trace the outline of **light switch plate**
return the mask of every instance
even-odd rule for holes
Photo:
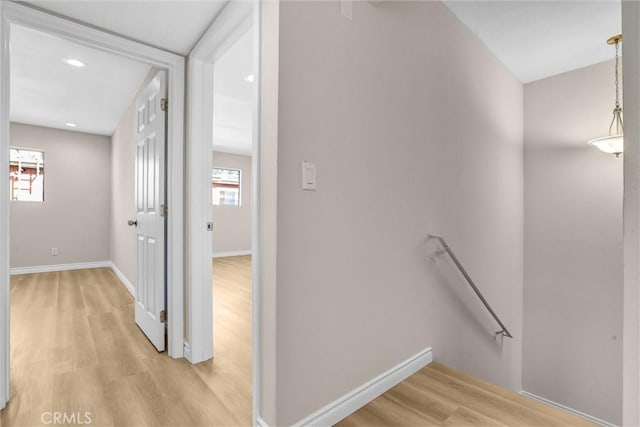
[[[303,190],[307,190],[314,191],[317,189],[317,175],[316,166],[314,163],[303,161],[302,166],[302,186]]]

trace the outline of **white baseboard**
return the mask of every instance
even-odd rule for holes
[[[48,265],[26,267],[10,268],[10,274],[13,275],[26,274],[41,273],[63,271],[85,269],[104,268],[108,268],[112,265],[110,261],[101,261],[97,262],[77,263],[64,264]]]
[[[130,294],[135,297],[135,289],[131,283],[115,265],[112,261],[98,261],[100,262],[77,263],[50,265],[28,267],[10,268],[10,275],[29,274],[63,271],[86,269],[103,268],[110,268]]]
[[[433,359],[431,347],[422,351],[385,372],[366,383],[327,405],[300,421],[293,425],[297,427],[310,426],[329,426],[334,425],[404,380],[432,362]]]
[[[522,395],[546,404],[560,409],[585,419],[594,423],[601,426],[608,427],[617,427],[616,425],[605,421],[582,412],[566,406],[547,399],[529,392],[523,390],[519,392]]]
[[[135,298],[135,289],[133,285],[132,284],[113,262],[109,262],[109,266],[113,272],[122,284],[131,295],[131,296]]]
[[[263,417],[258,416],[256,422],[257,427],[269,427],[265,420],[263,419],[261,418]]]
[[[232,257],[237,256],[242,256],[251,255],[253,251],[249,250],[241,250],[239,251],[231,251],[213,252],[212,254],[212,258]]]

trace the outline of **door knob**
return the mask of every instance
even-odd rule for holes
[[[129,226],[137,226],[137,220],[128,220],[128,222],[127,222]]]

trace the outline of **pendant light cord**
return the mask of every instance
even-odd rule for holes
[[[622,109],[620,105],[620,98],[619,94],[620,90],[619,83],[619,63],[620,57],[619,53],[620,43],[620,37],[615,40],[615,83],[616,93],[615,106],[613,112],[613,118],[610,125],[609,130],[609,135],[612,136],[612,131],[615,122],[615,135],[623,135],[623,128]]]
[[[616,96],[616,100],[615,104],[618,109],[620,107],[619,96],[619,41],[616,41],[615,46],[615,78]]]

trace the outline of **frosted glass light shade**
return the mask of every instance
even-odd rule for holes
[[[594,146],[604,152],[618,156],[623,152],[623,135],[615,135],[594,139],[589,141],[589,144]]]

